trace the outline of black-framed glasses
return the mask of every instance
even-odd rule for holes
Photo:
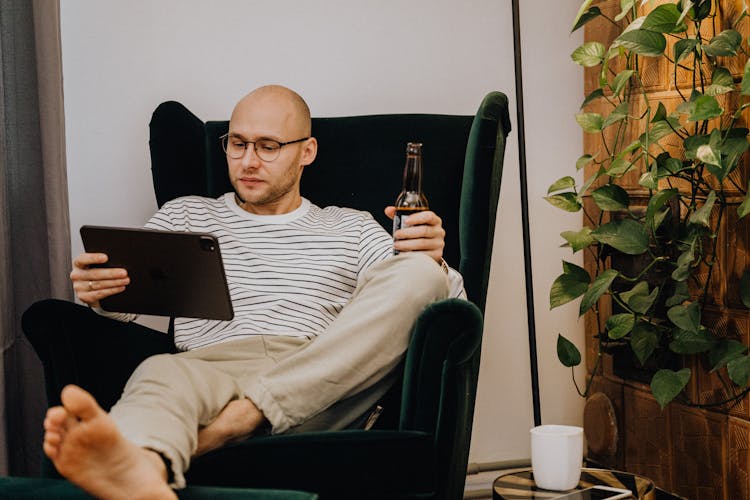
[[[285,142],[280,142],[270,139],[260,139],[256,141],[244,141],[228,133],[220,137],[223,149],[228,156],[233,159],[239,159],[243,157],[249,144],[252,144],[255,152],[260,159],[266,162],[272,162],[278,158],[282,147],[307,140],[310,137],[306,137],[291,141]]]

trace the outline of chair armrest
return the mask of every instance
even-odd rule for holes
[[[432,434],[438,429],[441,419],[448,417],[447,411],[457,417],[458,406],[462,407],[464,416],[468,402],[464,398],[470,398],[472,413],[475,393],[483,323],[482,316],[477,307],[471,302],[459,299],[448,299],[431,304],[426,308],[415,323],[405,361],[400,429],[417,430]],[[450,386],[460,382],[459,386]],[[456,408],[447,408],[453,404]]]
[[[401,411],[400,429],[421,431],[432,435],[437,456],[438,491],[442,492],[445,498],[460,498],[464,487],[470,443],[478,376],[483,322],[481,313],[473,303],[458,299],[450,299],[431,304],[416,321],[406,358]]]

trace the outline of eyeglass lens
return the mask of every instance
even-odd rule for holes
[[[253,142],[247,142],[231,136],[225,136],[222,141],[225,152],[233,159],[238,159],[243,157],[248,146],[252,144],[255,152],[261,160],[269,162],[275,160],[279,155],[281,144],[276,141],[268,139],[263,139]]]

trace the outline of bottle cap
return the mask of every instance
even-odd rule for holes
[[[406,152],[410,154],[421,154],[423,143],[409,142],[407,145]]]

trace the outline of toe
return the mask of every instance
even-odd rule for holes
[[[79,387],[74,385],[68,385],[61,391],[61,398],[64,408],[71,414],[83,420],[89,420],[103,413],[103,409],[99,406],[94,398],[91,394]]]

